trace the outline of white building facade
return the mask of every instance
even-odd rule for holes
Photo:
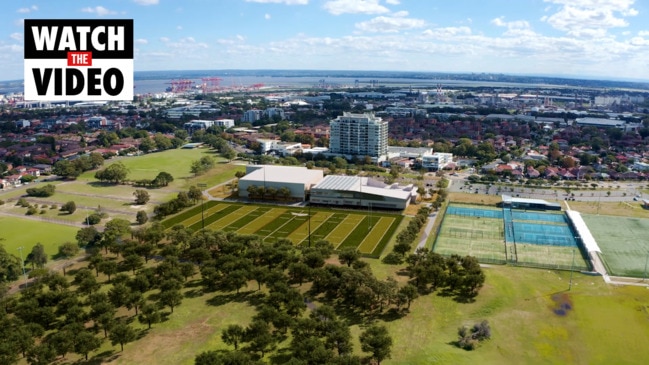
[[[383,120],[379,117],[367,113],[361,114],[356,114],[345,112],[343,115],[338,117],[330,122],[330,153],[334,154],[345,155],[346,157],[363,156],[370,156],[376,162],[382,161],[387,158],[388,148],[388,122]]]
[[[422,158],[422,167],[428,169],[433,170],[437,170],[444,169],[448,164],[452,162],[453,157],[453,153],[442,153],[438,152],[430,155],[424,155]]]

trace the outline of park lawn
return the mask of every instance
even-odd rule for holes
[[[642,363],[649,354],[649,350],[645,345],[649,339],[649,329],[646,325],[647,317],[646,310],[638,311],[638,304],[649,301],[649,292],[644,288],[607,286],[600,277],[575,274],[572,291],[566,292],[570,273],[564,272],[497,266],[484,269],[487,276],[486,284],[474,303],[464,304],[434,294],[421,297],[414,302],[408,315],[398,320],[386,322],[395,343],[391,360],[384,364],[549,364],[581,364]],[[469,325],[486,318],[492,327],[492,338],[475,351],[463,351],[451,345],[457,338],[457,328],[463,325]],[[564,316],[555,315],[553,311],[557,304],[551,298],[556,294],[564,293],[572,303],[572,309]]]
[[[480,194],[466,193],[452,192],[448,194],[448,201],[452,203],[462,203],[494,206],[502,201],[501,195],[492,195]]]
[[[47,254],[51,257],[57,254],[58,250],[58,246],[68,241],[76,242],[75,236],[79,228],[41,221],[36,221],[14,217],[0,216],[0,238],[5,238],[0,244],[4,245],[6,251],[19,257],[18,247],[23,247],[23,254],[25,258],[35,244],[40,242],[44,247]]]
[[[574,274],[572,291],[567,291],[569,273],[554,271],[497,266],[484,269],[488,280],[474,303],[464,304],[434,293],[418,297],[412,304],[409,313],[400,319],[376,322],[387,327],[393,340],[392,357],[383,364],[574,364],[643,363],[648,355],[649,330],[646,309],[638,310],[638,305],[649,302],[649,291],[640,287],[622,287],[606,285],[600,277]],[[221,341],[220,332],[226,325],[237,323],[245,327],[256,312],[248,297],[255,295],[256,284],[251,283],[239,293],[201,293],[199,287],[185,289],[186,297],[166,322],[157,324],[139,341],[126,345],[123,353],[119,352],[119,348],[105,343],[100,351],[114,350],[113,364],[192,364],[195,356],[202,351],[232,349]],[[454,346],[458,327],[471,324],[484,319],[488,320],[492,329],[492,338],[474,351],[464,351]],[[399,266],[382,265],[378,260],[367,260],[377,277],[395,276],[398,282],[404,283],[408,277],[395,275]],[[364,329],[360,324],[351,325],[355,354],[362,355],[357,337]],[[572,305],[565,316],[554,314],[558,301]],[[146,328],[135,320],[132,325],[139,329]]]

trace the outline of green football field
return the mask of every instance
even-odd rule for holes
[[[586,214],[581,214],[601,250],[607,269],[611,275],[621,276],[644,277],[646,264],[649,260],[649,242],[646,238],[646,233],[649,232],[649,219]]]
[[[332,243],[336,249],[355,248],[364,254],[378,257],[402,220],[402,216],[397,214],[335,210],[316,208],[245,204],[209,201],[203,207],[199,205],[166,220],[162,223],[167,229],[179,223],[195,231],[204,227],[208,229],[259,235],[266,242],[272,242],[282,238],[288,239],[297,245],[305,245],[321,240],[326,240]]]

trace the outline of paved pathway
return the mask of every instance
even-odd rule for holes
[[[429,214],[427,223],[424,229],[424,231],[418,244],[416,248],[420,248],[425,247],[427,240],[436,221],[437,217],[437,212],[432,212],[434,213]]]

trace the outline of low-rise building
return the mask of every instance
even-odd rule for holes
[[[424,155],[422,158],[422,167],[431,170],[439,170],[443,169],[452,162],[453,157],[453,153],[444,153],[438,152],[430,155]]]
[[[246,198],[255,198],[256,196],[249,196],[251,186],[258,188],[275,188],[277,191],[282,188],[287,188],[290,192],[288,199],[305,200],[306,193],[323,179],[323,171],[304,167],[275,166],[259,165],[246,165],[246,175],[239,180],[239,196]]]
[[[333,175],[328,175],[320,183],[311,188],[310,197],[310,203],[325,205],[348,206],[360,207],[374,209],[405,209],[411,202],[415,202],[417,197],[417,187],[412,184],[401,186],[396,183],[388,185],[380,181],[365,177]]]

